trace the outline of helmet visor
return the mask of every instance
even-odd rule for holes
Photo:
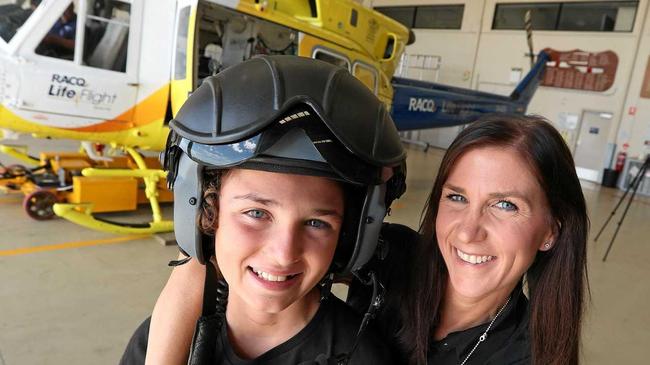
[[[214,145],[195,143],[183,138],[178,146],[194,160],[208,167],[224,168],[233,167],[258,158],[262,161],[264,157],[279,157],[307,162],[313,162],[319,166],[326,162],[336,175],[340,176],[343,180],[354,184],[375,185],[382,183],[381,168],[372,165],[358,158],[340,142],[323,122],[313,112],[301,109],[297,112],[290,112],[287,116],[245,140],[228,144]],[[287,143],[285,136],[295,136],[297,130],[304,131],[299,134],[307,138],[307,144],[293,142]]]

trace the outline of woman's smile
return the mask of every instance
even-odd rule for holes
[[[461,261],[474,265],[480,265],[489,262],[497,258],[496,256],[488,255],[480,255],[470,254],[462,251],[455,246],[455,249],[457,256]]]

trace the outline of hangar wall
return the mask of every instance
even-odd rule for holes
[[[642,155],[650,152],[650,108],[650,24],[648,24],[648,18],[650,18],[650,6],[646,6],[646,10],[644,21],[643,30],[638,42],[637,55],[631,74],[631,79],[623,110],[624,110],[617,138],[619,145],[626,142],[630,144],[631,155]],[[636,111],[633,116],[629,112],[631,108]]]
[[[542,115],[550,119],[563,134],[571,148],[575,152],[582,122],[589,113],[610,117],[602,131],[606,143],[598,147],[602,152],[602,167],[609,167],[613,155],[627,142],[630,146],[627,153],[632,157],[641,156],[650,150],[645,141],[650,141],[650,99],[640,97],[642,87],[650,88],[650,70],[645,85],[644,76],[650,62],[650,27],[645,24],[649,15],[648,0],[639,0],[634,17],[632,32],[620,31],[611,32],[534,30],[533,41],[535,53],[546,47],[561,51],[578,49],[594,53],[612,50],[619,58],[614,84],[604,92],[567,89],[551,87],[540,87],[530,105],[528,112]],[[508,95],[517,83],[512,77],[512,69],[521,69],[523,76],[530,68],[525,32],[521,30],[493,30],[493,22],[497,4],[559,2],[557,0],[374,0],[373,7],[443,5],[464,4],[461,29],[413,29],[417,41],[405,51],[412,54],[434,54],[442,57],[442,64],[439,72],[439,82],[458,86]],[[446,128],[441,130],[422,131],[420,138],[440,147],[446,147],[458,130]],[[599,181],[600,177],[592,176],[590,180]],[[446,145],[440,141],[448,141]]]

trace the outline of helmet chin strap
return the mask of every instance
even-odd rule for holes
[[[361,283],[365,285],[372,285],[373,288],[371,302],[361,322],[355,338],[354,344],[347,353],[337,354],[329,358],[323,354],[318,355],[313,364],[322,365],[347,365],[358,346],[360,339],[371,320],[374,318],[384,302],[385,292],[385,288],[378,280],[374,271],[370,271],[363,273],[362,270],[357,270],[353,271],[353,275],[358,278]],[[331,289],[331,281],[329,285]]]
[[[214,346],[217,335],[226,321],[225,317],[228,298],[228,286],[226,282],[217,275],[216,269],[212,263],[208,260],[205,265],[206,271],[204,286],[202,314],[196,324],[189,356],[188,365],[198,365],[216,363],[216,355]]]
[[[356,349],[360,337],[372,319],[374,319],[377,313],[383,304],[385,296],[385,288],[377,278],[374,271],[368,271],[365,275],[357,271],[353,273],[364,285],[372,285],[373,288],[371,300],[370,304],[363,318],[358,331],[356,339],[351,351],[348,353],[352,354]]]
[[[320,300],[322,301],[328,299],[331,294],[331,290],[333,282],[334,276],[334,274],[330,272],[323,278],[319,284],[320,290]]]

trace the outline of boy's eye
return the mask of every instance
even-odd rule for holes
[[[513,203],[506,200],[503,200],[498,202],[494,205],[498,208],[507,211],[517,211],[518,209],[518,207],[514,204]]]
[[[253,218],[259,219],[264,218],[266,213],[264,211],[256,209],[253,209],[246,212],[244,213],[247,215]]]
[[[321,229],[330,227],[331,226],[327,223],[321,220],[315,219],[311,219],[306,222],[307,225],[311,227]]]

